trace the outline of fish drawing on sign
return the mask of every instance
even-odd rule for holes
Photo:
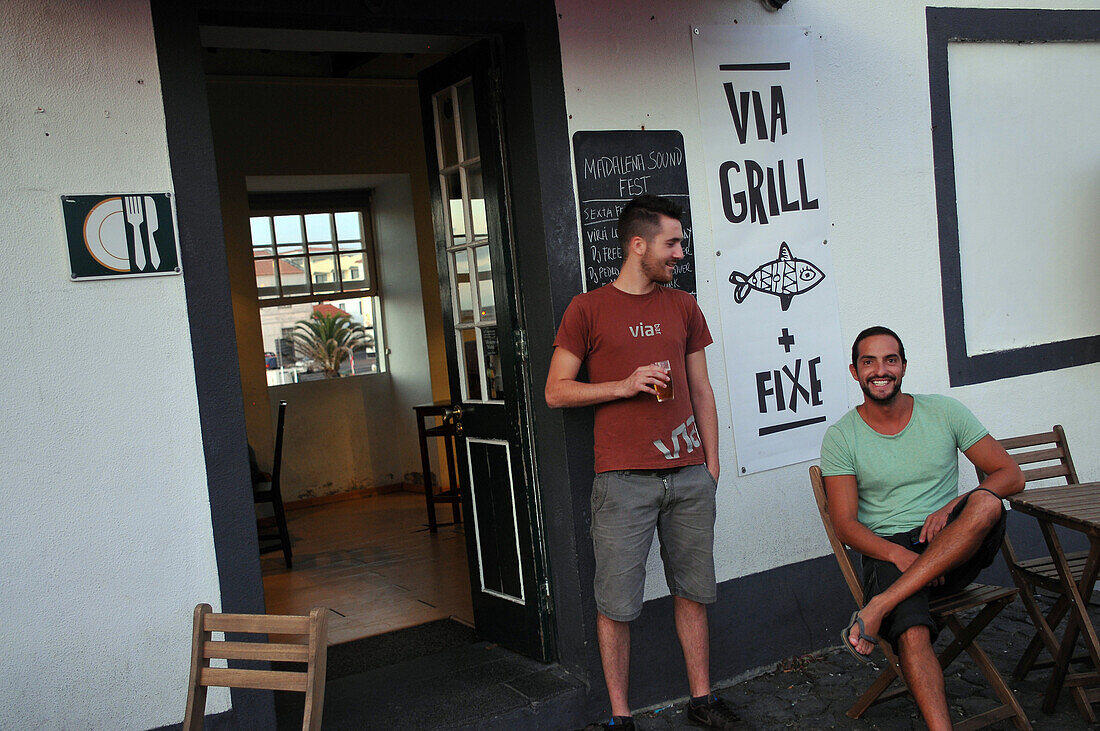
[[[821,282],[826,276],[813,262],[793,257],[787,242],[781,242],[778,258],[761,265],[749,275],[734,270],[728,280],[735,285],[734,298],[737,303],[741,303],[748,295],[751,289],[779,297],[782,311],[788,310],[793,297],[806,292]]]

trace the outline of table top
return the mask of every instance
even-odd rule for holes
[[[1100,481],[1070,485],[1026,490],[1008,498],[1013,508],[1029,515],[1098,537],[1100,537]]]
[[[454,403],[448,399],[431,403],[419,404],[412,407],[416,413],[422,416],[431,415],[440,415],[447,409],[454,407]]]

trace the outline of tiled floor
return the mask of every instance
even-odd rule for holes
[[[463,526],[444,526],[434,535],[427,531],[424,498],[412,493],[391,493],[286,512],[293,549],[293,570],[286,570],[281,552],[264,553],[261,561],[267,613],[307,614],[312,606],[326,606],[338,613],[329,615],[328,636],[331,645],[450,617],[472,625],[473,619]],[[449,520],[449,506],[438,508],[439,520]]]

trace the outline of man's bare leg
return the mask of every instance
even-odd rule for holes
[[[627,695],[629,675],[630,636],[629,623],[612,620],[601,613],[597,613],[597,632],[602,664],[613,716],[631,716]]]
[[[691,696],[698,697],[709,694],[711,690],[709,676],[709,634],[706,609],[705,605],[677,596],[674,599],[674,613],[677,632],[683,651]]]
[[[983,490],[970,495],[965,507],[955,520],[940,532],[928,547],[892,585],[869,601],[858,614],[863,621],[866,635],[877,636],[883,619],[900,603],[972,556],[980,546],[986,535],[1000,519],[1002,509],[1000,499]],[[870,654],[875,646],[859,637],[859,626],[857,622],[849,636],[849,641],[860,654]]]
[[[920,625],[909,628],[901,634],[898,640],[898,654],[903,675],[930,731],[950,730],[952,726],[947,702],[942,669],[931,644],[931,635],[928,627]]]

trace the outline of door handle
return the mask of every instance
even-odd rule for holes
[[[444,421],[450,423],[454,426],[455,433],[459,435],[463,434],[463,427],[462,422],[463,410],[461,404],[457,404],[452,407],[444,408],[443,415]]]

